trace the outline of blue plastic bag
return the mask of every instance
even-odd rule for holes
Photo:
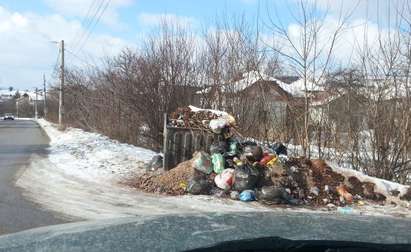
[[[256,199],[255,192],[252,190],[245,190],[239,194],[241,195],[239,196],[241,201],[255,201]]]

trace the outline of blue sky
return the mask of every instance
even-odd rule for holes
[[[159,18],[164,15],[182,22],[190,22],[193,29],[200,30],[213,24],[215,17],[224,13],[230,13],[230,15],[243,15],[255,19],[258,8],[257,1],[249,0],[217,0],[205,1],[183,0],[112,0],[100,21],[95,27],[83,50],[78,53],[75,49],[76,42],[73,37],[82,36],[82,32],[72,30],[86,29],[84,23],[88,22],[85,15],[90,7],[94,4],[94,11],[100,2],[105,2],[98,0],[2,0],[0,4],[0,26],[9,23],[9,29],[5,31],[0,29],[0,33],[6,33],[21,32],[26,41],[16,41],[15,46],[11,45],[12,41],[19,40],[18,35],[14,34],[5,34],[3,43],[8,44],[7,50],[13,59],[6,62],[0,62],[0,87],[11,86],[18,88],[30,88],[41,81],[43,71],[49,76],[57,55],[57,47],[48,41],[65,39],[67,49],[77,52],[80,57],[94,62],[99,54],[103,56],[117,53],[120,47],[131,46],[138,43],[141,36],[153,30]],[[113,47],[108,46],[102,52],[89,47],[100,47],[96,43],[101,43],[106,40],[116,40]],[[66,56],[75,64],[78,58],[70,59],[70,55]],[[27,54],[37,49],[30,58]],[[15,58],[9,51],[16,51]],[[17,17],[21,17],[22,25]],[[32,26],[37,26],[34,30]]]
[[[291,29],[294,24],[289,12],[295,8],[296,0],[146,0],[111,0],[100,20],[91,33],[87,35],[89,19],[85,17],[89,9],[96,10],[99,5],[102,9],[107,0],[1,0],[0,5],[0,53],[0,87],[14,86],[19,89],[31,88],[41,83],[43,72],[50,79],[56,61],[58,50],[57,45],[49,42],[64,39],[68,50],[67,57],[68,64],[78,64],[86,62],[93,64],[98,61],[100,57],[115,55],[125,47],[133,47],[141,41],[141,37],[148,33],[153,31],[161,18],[165,16],[170,19],[189,24],[194,33],[214,26],[216,17],[230,18],[243,15],[250,21],[255,21],[259,12],[263,18],[269,13],[273,13],[275,9],[284,25]],[[360,0],[359,10],[353,16],[350,22],[354,24],[363,22],[365,5],[373,13],[368,20],[371,26],[376,18],[375,4],[370,4],[364,0]],[[346,7],[353,6],[358,0],[334,0],[330,6],[328,0],[316,0],[320,6],[329,6],[331,21],[340,7],[339,3],[344,3]],[[381,7],[390,0],[379,0]],[[352,40],[353,35],[349,35],[346,40]],[[71,55],[72,51],[76,56]]]

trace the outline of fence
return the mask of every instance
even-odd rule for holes
[[[180,128],[168,126],[168,119],[166,114],[164,115],[163,144],[163,151],[164,153],[163,166],[166,171],[176,166],[179,163],[191,159],[194,152],[201,150],[207,151],[214,140],[214,135],[199,129],[184,128]]]

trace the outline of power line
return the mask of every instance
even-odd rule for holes
[[[83,18],[81,23],[81,27],[86,27],[89,25],[88,23],[90,19],[90,16],[94,7],[97,2],[97,0],[93,0],[88,9],[87,12]],[[80,40],[84,36],[85,32],[84,31],[80,29],[75,35],[73,41],[73,48],[77,45]]]
[[[86,60],[70,50],[66,48],[65,51],[69,53],[69,54],[73,56],[82,62],[88,65],[89,66],[93,67],[95,66],[91,64]]]
[[[84,25],[84,29],[81,32],[80,36],[77,39],[77,40],[75,44],[73,42],[73,48],[77,47],[81,41],[85,36],[86,35],[91,24],[96,17],[102,5],[104,0],[101,0],[99,4],[98,5],[98,0],[94,0],[91,4],[89,8],[90,12],[89,10],[87,14],[84,18],[82,24],[82,28]]]
[[[80,45],[77,51],[75,52],[77,52],[81,51],[83,47],[89,38],[93,31],[96,26],[100,20],[104,13],[108,7],[111,1],[112,0],[107,0],[105,6],[104,4],[104,8],[100,12],[96,20],[91,25],[89,31],[86,36],[85,38]],[[101,7],[104,2],[105,1],[102,1],[100,7]],[[97,15],[97,12],[96,13]]]
[[[58,66],[59,64],[60,55],[61,51],[59,49],[58,53],[57,58],[54,65],[51,75],[52,78],[54,78],[58,72],[59,68]]]

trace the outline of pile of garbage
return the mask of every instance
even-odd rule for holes
[[[158,174],[148,173],[138,178],[134,186],[148,192],[162,193],[171,195],[198,194],[212,195],[244,201],[253,201],[257,200],[269,204],[285,204],[319,206],[343,206],[354,203],[363,204],[364,199],[381,202],[387,197],[375,191],[375,184],[368,182],[363,182],[353,176],[347,177],[332,170],[324,160],[310,160],[302,157],[298,158],[288,157],[286,147],[281,143],[263,145],[252,141],[245,141],[231,131],[236,124],[234,118],[226,113],[214,113],[206,110],[194,111],[190,108],[177,111],[172,117],[172,123],[180,127],[202,127],[215,134],[215,142],[210,146],[208,151],[199,151],[194,154],[192,159],[182,163],[169,171]]]
[[[213,129],[217,131],[216,133],[220,133],[220,129],[221,131],[227,123],[232,129],[236,127],[234,117],[225,112],[216,110],[204,109],[197,108],[193,106],[186,107],[181,107],[171,114],[169,118],[169,126],[177,127],[181,128],[200,129],[210,132],[213,132]]]

